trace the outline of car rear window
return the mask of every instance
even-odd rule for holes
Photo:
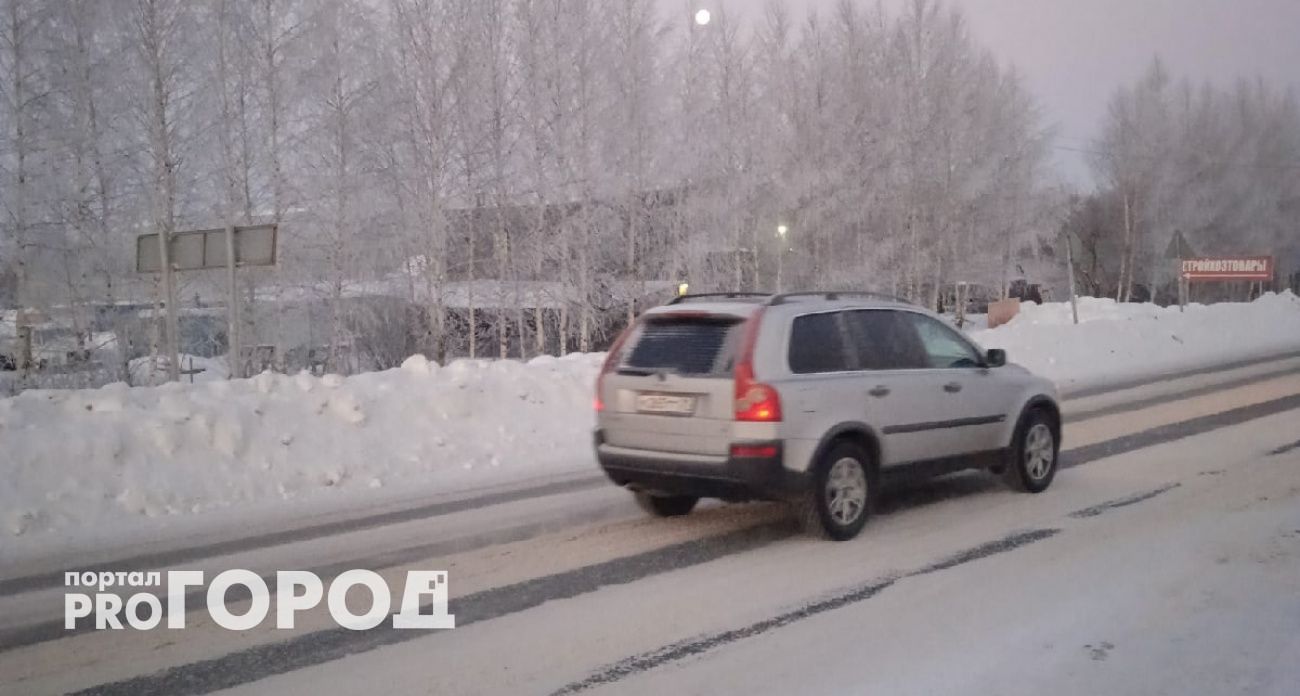
[[[808,374],[845,371],[850,369],[843,333],[837,313],[821,313],[796,317],[793,324],[788,356],[789,365],[792,372],[798,374]]]
[[[741,323],[738,318],[692,317],[678,318],[649,319],[640,330],[635,343],[620,366],[620,372],[652,372],[667,371],[685,375],[712,375],[729,374],[732,368],[732,348]]]

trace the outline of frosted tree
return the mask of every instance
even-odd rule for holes
[[[373,235],[376,229],[367,225],[365,204],[370,181],[366,174],[368,149],[362,133],[374,115],[378,90],[375,28],[369,13],[354,0],[328,0],[313,17],[312,45],[309,50],[315,63],[307,76],[319,86],[314,98],[306,107],[312,127],[304,173],[313,194],[307,201],[310,212],[302,222],[316,227],[311,236],[300,235],[301,243],[311,254],[301,262],[322,265],[327,284],[329,324],[327,348],[327,368],[341,371],[356,360],[356,344],[348,327],[347,290],[361,275],[364,260],[379,240],[361,238],[361,229]]]
[[[48,0],[1,0],[3,241],[25,304],[73,309],[73,327],[100,301],[148,299],[126,257],[135,234],[234,221],[280,223],[280,267],[244,272],[249,342],[274,343],[282,365],[303,364],[292,352],[324,347],[329,370],[393,365],[405,351],[499,357],[599,349],[669,281],[705,290],[848,286],[892,290],[936,306],[959,280],[1007,286],[1053,221],[1060,197],[1044,189],[1046,132],[1015,69],[1001,67],[969,37],[961,13],[936,0],[909,0],[900,6],[843,0],[822,13],[794,14],[779,0],[769,0],[751,24],[719,5],[707,27],[690,21],[695,3],[645,0]],[[1253,174],[1285,165],[1294,139],[1294,103],[1264,88],[1246,83],[1234,90],[1143,89],[1116,127],[1115,176],[1130,187],[1129,243],[1120,254],[1099,243],[1096,280],[1114,291],[1112,257],[1124,258],[1123,287],[1154,281],[1156,242],[1175,228],[1208,240],[1235,234],[1257,246],[1285,245],[1293,185]],[[202,274],[185,274],[183,298],[221,302],[222,290]]]
[[[31,205],[33,193],[31,163],[36,146],[35,138],[36,112],[44,91],[42,81],[43,65],[35,54],[38,34],[45,20],[44,5],[38,0],[4,0],[3,32],[0,37],[0,66],[3,70],[4,84],[0,94],[9,125],[5,134],[8,141],[9,194],[5,201],[10,253],[14,261],[16,284],[15,300],[19,308],[19,353],[17,360],[21,377],[25,382],[33,366],[30,328],[27,324],[25,311],[33,300],[31,256],[34,243]]]
[[[657,104],[656,93],[658,71],[655,42],[658,32],[655,2],[651,0],[615,0],[605,5],[606,20],[611,28],[610,79],[618,105],[617,118],[620,125],[606,130],[612,161],[618,182],[615,197],[621,201],[620,212],[624,233],[624,290],[627,294],[627,318],[629,322],[636,316],[636,301],[643,290],[637,282],[644,278],[639,246],[648,242],[646,198],[653,176]]]
[[[1093,169],[1105,186],[1093,206],[1115,207],[1113,226],[1119,249],[1104,259],[1099,275],[1115,274],[1114,295],[1122,300],[1158,295],[1172,302],[1174,271],[1163,253],[1175,233],[1181,233],[1198,253],[1237,255],[1274,253],[1283,258],[1294,253],[1297,245],[1293,231],[1300,220],[1294,201],[1300,198],[1300,189],[1293,175],[1300,152],[1300,122],[1294,97],[1256,81],[1240,81],[1229,89],[1174,80],[1157,58],[1136,85],[1119,87],[1112,98],[1108,115],[1094,148]]]
[[[179,186],[185,148],[194,138],[194,113],[191,107],[196,84],[193,78],[192,45],[186,45],[186,38],[193,36],[188,4],[180,0],[136,0],[132,18],[132,42],[136,48],[140,77],[132,105],[145,134],[149,176],[148,192],[150,229],[159,234],[160,258],[164,265],[171,263],[167,241],[177,230]],[[180,340],[177,322],[176,290],[163,288],[155,292],[155,310],[164,301],[167,305],[164,326],[166,345],[176,351]],[[179,363],[169,359],[167,365],[169,379],[179,380]]]
[[[1123,244],[1121,250],[1119,280],[1116,297],[1120,301],[1128,301],[1132,294],[1136,275],[1137,254],[1144,242],[1148,210],[1155,211],[1168,149],[1165,125],[1168,119],[1167,92],[1169,77],[1160,61],[1155,60],[1141,81],[1132,89],[1122,88],[1111,101],[1107,122],[1097,145],[1099,161],[1096,166],[1119,192],[1123,210]]]
[[[248,29],[256,57],[252,70],[261,89],[262,121],[265,140],[263,146],[269,171],[271,222],[281,223],[291,202],[291,188],[285,169],[287,135],[285,126],[290,100],[286,70],[294,66],[288,63],[291,52],[304,30],[303,11],[297,0],[239,0],[239,7],[249,2]]]
[[[450,248],[445,210],[451,200],[450,191],[454,148],[455,82],[465,69],[464,38],[451,31],[450,10],[446,3],[409,0],[393,0],[391,16],[398,40],[394,44],[396,55],[394,62],[400,87],[397,92],[399,131],[404,134],[404,156],[393,165],[403,167],[396,185],[412,196],[413,249],[419,252],[403,256],[425,260],[419,267],[409,269],[419,275],[429,301],[425,320],[435,336],[434,355],[439,362],[446,359],[448,325],[445,298]]]

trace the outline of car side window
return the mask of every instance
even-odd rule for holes
[[[851,369],[843,331],[838,312],[805,315],[796,317],[793,323],[788,351],[788,360],[791,371],[797,374],[809,374],[845,371]]]
[[[940,321],[924,315],[913,313],[907,313],[908,320],[913,325],[925,351],[929,367],[945,369],[952,368],[970,368],[982,366],[983,362],[978,352],[954,330]]]
[[[902,313],[891,310],[853,310],[845,313],[847,325],[859,360],[859,369],[874,370],[922,369],[929,366],[929,360],[914,328]]]

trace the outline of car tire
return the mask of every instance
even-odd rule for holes
[[[684,516],[690,513],[698,502],[699,497],[683,496],[673,496],[657,495],[645,492],[634,492],[636,503],[648,513],[657,517],[675,517]]]
[[[834,444],[815,465],[808,490],[795,505],[801,526],[806,532],[819,537],[836,541],[847,541],[857,536],[871,515],[878,486],[870,455],[862,446],[846,441]]]
[[[1004,482],[1014,490],[1031,493],[1039,493],[1047,489],[1053,480],[1059,466],[1059,445],[1055,423],[1049,414],[1041,409],[1034,409],[1027,414],[1017,428],[1010,461],[1006,463],[1001,474]]]

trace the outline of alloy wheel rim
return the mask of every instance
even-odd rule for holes
[[[1042,423],[1036,423],[1031,427],[1026,436],[1024,451],[1026,473],[1034,480],[1042,480],[1050,474],[1054,463],[1055,456],[1053,435],[1047,425]]]
[[[835,462],[830,471],[826,484],[826,495],[828,512],[833,520],[840,525],[848,525],[860,518],[865,510],[868,490],[865,473],[860,462],[850,457],[845,457]]]

